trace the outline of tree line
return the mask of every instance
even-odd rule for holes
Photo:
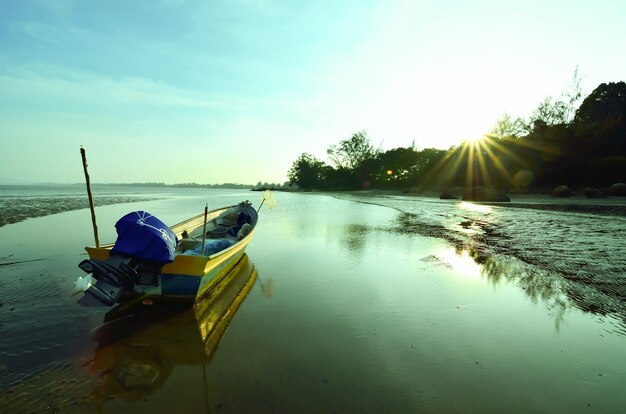
[[[576,71],[570,89],[558,97],[546,97],[527,118],[513,118],[507,114],[498,119],[490,132],[479,140],[463,142],[446,150],[432,148],[418,149],[414,145],[385,151],[375,147],[365,131],[358,132],[327,149],[328,163],[308,153],[302,153],[293,163],[287,174],[290,182],[302,189],[335,190],[348,190],[374,188],[382,189],[433,188],[486,186],[503,189],[527,189],[560,185],[577,186],[609,186],[614,183],[626,181],[626,82],[602,83],[583,99],[578,76]]]

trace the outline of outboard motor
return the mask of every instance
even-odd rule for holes
[[[105,261],[94,259],[87,259],[82,261],[78,266],[88,274],[83,298],[77,302],[84,306],[111,306],[118,302],[122,296],[122,294],[132,288],[137,282],[137,271],[130,264],[134,259],[118,255],[112,255]]]
[[[84,290],[84,296],[77,302],[84,306],[111,306],[120,301],[125,292],[134,292],[141,293],[140,286],[159,286],[159,273],[162,266],[174,260],[174,253],[178,240],[170,228],[157,218],[143,211],[137,211],[128,214],[120,219],[115,225],[118,236],[107,260],[87,259],[82,261],[78,266],[89,275],[77,280],[77,286]]]

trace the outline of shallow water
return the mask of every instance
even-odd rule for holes
[[[277,208],[261,211],[257,232],[247,251],[250,265],[258,274],[251,289],[225,323],[228,328],[205,343],[200,327],[220,317],[202,317],[187,311],[164,316],[151,322],[127,323],[121,331],[99,328],[108,317],[105,310],[81,308],[67,295],[80,272],[75,265],[84,257],[83,245],[91,243],[90,211],[84,209],[32,219],[0,227],[0,412],[118,413],[123,412],[373,412],[592,412],[623,413],[626,406],[626,333],[619,307],[602,312],[584,307],[572,292],[574,281],[557,265],[548,267],[534,251],[530,261],[499,246],[508,245],[476,222],[488,222],[505,232],[533,211],[538,220],[560,220],[560,225],[510,237],[508,244],[534,235],[547,240],[569,223],[578,232],[579,214],[531,209],[492,209],[488,216],[451,203],[433,208],[428,201],[405,197],[357,199],[387,205],[391,208],[320,195],[276,193]],[[114,240],[113,222],[132,209],[144,209],[172,224],[202,210],[205,201],[216,207],[250,198],[256,205],[260,194],[241,191],[191,190],[157,195],[163,199],[97,207],[101,240]],[[611,232],[607,239],[594,233],[591,240],[606,249],[613,241]],[[608,215],[603,221],[615,227],[623,215]],[[614,261],[609,247],[607,269],[621,266],[619,257]],[[553,254],[542,250],[545,258],[567,263]],[[228,309],[230,299],[211,308]],[[578,260],[581,251],[567,247],[575,253],[568,259]],[[549,248],[555,241],[540,242]]]

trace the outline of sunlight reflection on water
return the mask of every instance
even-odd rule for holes
[[[452,249],[447,249],[436,255],[439,257],[445,262],[450,264],[452,269],[458,272],[459,276],[465,278],[477,280],[480,280],[483,273],[483,268],[472,258],[467,250],[463,250],[459,252]]]
[[[458,204],[458,205],[460,209],[474,212],[485,213],[491,213],[492,211],[492,207],[488,205],[475,204],[473,203],[463,201],[459,203]]]

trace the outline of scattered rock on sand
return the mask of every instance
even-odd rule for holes
[[[442,199],[456,199],[458,198],[451,193],[446,191],[444,191],[440,196],[439,198]]]
[[[551,195],[553,197],[570,197],[572,194],[571,189],[566,185],[562,185],[557,187],[552,190]]]
[[[473,201],[496,202],[510,202],[510,198],[506,194],[490,189],[480,186],[471,189],[464,194],[462,200],[467,201]]]
[[[609,190],[609,194],[613,196],[626,196],[626,183],[617,183],[610,186]]]
[[[607,197],[605,193],[600,190],[596,188],[587,188],[585,191],[585,196],[588,198],[605,198]]]

